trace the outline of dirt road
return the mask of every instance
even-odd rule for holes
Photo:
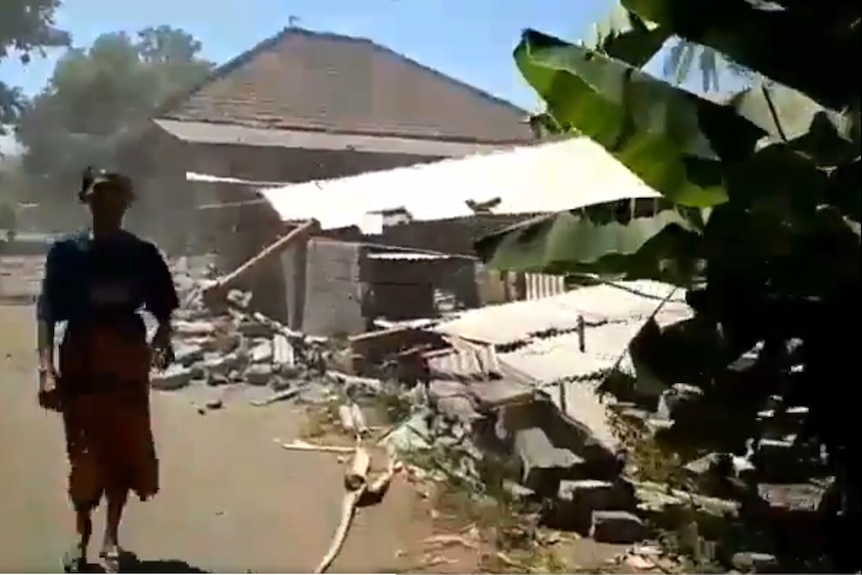
[[[296,432],[299,418],[286,404],[257,409],[242,401],[228,402],[223,410],[200,416],[187,395],[180,393],[154,395],[153,408],[162,472],[163,491],[151,503],[131,503],[121,536],[123,545],[138,554],[143,572],[295,572],[312,570],[324,553],[338,520],[342,490],[342,469],[331,454],[287,453],[272,442],[274,438],[290,439]],[[0,568],[0,572],[58,572],[60,555],[70,541],[70,515],[65,495],[65,458],[58,416],[41,411],[35,403],[35,365],[33,312],[30,306],[0,306]],[[381,505],[361,510],[343,551],[331,570],[338,572],[384,572],[396,569],[398,550],[407,548],[421,535],[413,493],[406,485],[396,483]]]

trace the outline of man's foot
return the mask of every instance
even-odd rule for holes
[[[100,553],[100,557],[103,568],[106,573],[120,573],[120,565],[123,552],[119,546],[115,545],[105,545]]]
[[[79,573],[83,572],[87,564],[85,547],[79,543],[77,543],[64,553],[62,561],[63,565],[63,569],[65,573]]]

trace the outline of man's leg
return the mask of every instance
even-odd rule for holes
[[[107,499],[107,508],[106,523],[103,542],[103,553],[110,555],[116,555],[119,551],[119,527],[121,522],[124,509],[128,499],[128,490],[124,488],[111,489],[106,495]]]
[[[119,543],[119,529],[124,509],[128,499],[128,490],[123,488],[113,488],[106,492],[107,505],[106,522],[101,555],[105,572],[110,573],[119,573],[121,549]]]
[[[67,453],[70,465],[68,492],[75,515],[75,525],[76,539],[64,556],[63,561],[65,572],[79,572],[87,564],[87,552],[92,533],[92,512],[98,507],[103,491],[98,465],[94,458],[91,450],[87,449],[82,440],[78,420],[72,417],[75,414],[68,405],[63,413],[65,426]]]
[[[87,553],[89,544],[92,534],[92,512],[96,505],[89,503],[74,503],[75,521],[75,529],[77,537],[63,558],[63,566],[65,572],[77,573],[82,571],[87,562]]]

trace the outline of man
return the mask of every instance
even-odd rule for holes
[[[123,217],[135,198],[131,181],[124,175],[86,170],[78,198],[90,208],[92,227],[55,243],[47,254],[42,291],[38,301],[39,403],[44,408],[62,413],[70,468],[68,491],[76,517],[77,539],[63,558],[65,572],[80,572],[87,563],[87,550],[92,531],[92,513],[104,497],[107,501],[106,526],[100,555],[108,572],[117,572],[120,557],[119,524],[130,491],[145,501],[159,491],[158,466],[150,423],[148,376],[151,364],[163,370],[172,360],[170,319],[179,302],[168,267],[155,246],[122,229]],[[157,331],[148,346],[144,321],[137,312],[144,307],[158,320]],[[59,363],[54,362],[54,332],[57,322],[68,322],[59,351]]]

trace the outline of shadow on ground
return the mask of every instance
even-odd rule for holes
[[[138,560],[122,571],[129,573],[149,573],[153,574],[162,573],[208,573],[206,570],[193,566],[182,560],[169,559],[167,560]]]
[[[131,553],[126,552],[121,560],[121,566],[120,571],[124,573],[147,573],[151,574],[170,573],[176,574],[189,573],[209,573],[205,570],[191,565],[185,561],[174,559],[150,560],[143,560]],[[86,567],[85,572],[92,573],[102,573],[104,571],[101,565],[91,563]]]

